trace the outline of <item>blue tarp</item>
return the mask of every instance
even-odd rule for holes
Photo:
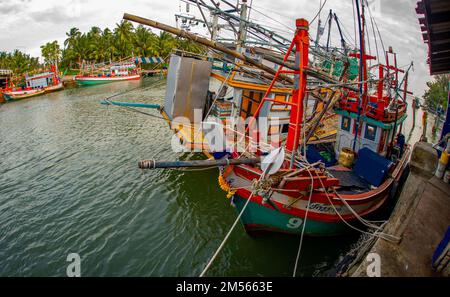
[[[379,155],[371,150],[367,148],[359,149],[358,156],[356,163],[353,169],[354,173],[363,178],[372,185],[377,187],[382,184],[389,170],[393,163],[389,160]]]

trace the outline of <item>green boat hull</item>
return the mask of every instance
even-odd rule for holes
[[[140,75],[134,75],[132,76],[121,77],[107,78],[98,78],[94,77],[90,78],[83,78],[75,79],[76,83],[80,86],[88,86],[104,84],[127,81],[135,80],[139,80],[141,78]]]
[[[81,86],[86,86],[95,85],[106,84],[116,82],[118,81],[102,80],[88,80],[78,81],[77,79],[76,83]]]
[[[253,234],[263,232],[272,232],[299,235],[303,230],[304,219],[283,213],[280,211],[265,207],[254,202],[250,202],[240,220],[249,234]],[[308,219],[305,228],[305,234],[311,236],[330,236],[337,235],[351,231],[343,222],[326,222]],[[233,198],[233,203],[236,207],[237,212],[240,213],[247,200],[236,194]]]

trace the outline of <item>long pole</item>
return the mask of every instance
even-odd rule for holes
[[[355,134],[353,146],[353,151],[356,151],[356,147],[357,139],[359,134],[360,126],[360,122],[361,114],[363,106],[363,83],[364,75],[363,77],[364,67],[364,45],[363,30],[362,26],[360,9],[359,2],[358,0],[355,0],[358,22],[360,41],[360,70],[359,81],[360,79],[359,88],[359,95],[360,95],[358,107],[358,117],[357,115]]]
[[[205,46],[209,47],[214,48],[222,52],[230,55],[236,58],[253,65],[273,75],[275,75],[277,71],[276,70],[261,63],[253,59],[247,57],[242,54],[232,50],[219,43],[210,40],[182,30],[173,27],[168,25],[164,24],[148,19],[125,13],[123,19],[136,22],[142,24],[150,26],[173,34],[182,37],[190,39]],[[280,75],[279,78],[288,82],[293,83],[292,79],[284,75]]]
[[[286,149],[292,152],[291,163],[291,168],[293,167],[295,155],[299,144],[299,140],[303,123],[303,112],[304,114],[303,105],[304,99],[306,92],[306,84],[307,76],[304,70],[308,65],[309,43],[309,37],[308,33],[309,25],[308,21],[304,19],[296,19],[296,26],[297,30],[294,38],[295,44],[296,63],[299,68],[299,72],[295,74],[295,80],[292,101],[294,104],[291,109],[289,127],[286,143]]]
[[[141,169],[152,169],[175,168],[192,168],[213,167],[226,166],[230,165],[251,164],[257,164],[261,162],[260,158],[250,158],[246,159],[230,159],[208,160],[203,160],[181,161],[166,161],[144,160],[139,162],[138,167]]]
[[[253,59],[247,57],[239,53],[228,48],[221,44],[185,31],[148,19],[126,13],[123,18],[127,20],[135,22],[162,30],[176,35],[182,37],[187,38],[193,41],[201,44],[210,47],[234,57],[265,71],[270,74],[276,75],[277,70],[271,67],[266,66]],[[339,82],[324,74],[310,68],[305,67],[304,73],[330,84],[338,84]],[[278,80],[293,83],[293,79],[285,75],[279,74]],[[357,88],[348,85],[342,87],[357,92]],[[291,63],[282,63],[283,66],[290,69],[292,67]]]
[[[237,43],[237,51],[240,52],[241,48],[244,47],[246,37],[247,33],[246,23],[247,19],[247,0],[243,0],[242,4],[241,5],[240,19],[239,26],[239,37]]]

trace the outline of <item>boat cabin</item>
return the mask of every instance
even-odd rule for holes
[[[53,72],[44,72],[46,73],[42,73],[32,76],[26,76],[25,81],[26,79],[26,86],[27,88],[36,89],[41,89],[54,85],[55,75]]]
[[[357,121],[358,115],[355,113],[342,110],[335,110],[339,118],[338,122],[336,143],[335,147],[336,155],[339,155],[343,148],[355,148],[356,153],[363,148],[367,148],[376,153],[382,155],[386,155],[389,143],[394,132],[395,121],[386,123],[374,119],[366,116],[361,116],[361,125],[357,130]],[[397,120],[397,127],[400,127],[407,117],[406,114]],[[358,130],[358,137],[355,138],[357,131]]]
[[[136,68],[136,65],[134,64],[126,64],[122,65],[115,65],[110,68],[110,74],[113,76],[126,76],[131,75]]]

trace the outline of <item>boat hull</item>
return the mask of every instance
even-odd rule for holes
[[[48,93],[59,91],[64,89],[64,86],[62,82],[56,85],[52,86],[50,86],[45,88],[45,92]]]
[[[235,166],[229,174],[227,180],[233,188],[238,188],[231,199],[239,214],[251,196],[251,199],[240,220],[249,234],[264,232],[273,232],[300,235],[304,228],[305,235],[312,236],[333,236],[351,231],[351,226],[359,228],[360,224],[354,212],[360,217],[366,217],[373,214],[381,208],[389,199],[393,197],[398,186],[405,179],[401,178],[407,173],[410,151],[407,149],[392,175],[381,185],[376,189],[361,193],[333,195],[333,193],[326,195],[322,192],[313,193],[309,204],[309,196],[305,191],[305,196],[293,197],[278,191],[273,192],[268,203],[259,195],[252,195],[248,187],[249,182],[256,178],[250,167],[243,165]]]
[[[270,232],[298,235],[303,231],[304,218],[290,214],[285,213],[252,201],[248,205],[241,218],[241,221],[247,233],[251,235]],[[330,236],[342,234],[348,231],[348,226],[341,222],[328,222],[312,219],[307,219],[305,230],[305,235],[312,236]],[[238,195],[234,195],[232,199],[238,213],[239,214],[247,201],[248,200]]]
[[[16,101],[25,99],[33,97],[39,96],[45,93],[45,90],[31,90],[29,91],[20,91],[3,93],[3,96],[6,101]]]
[[[78,85],[83,86],[97,85],[101,84],[105,84],[122,81],[137,80],[138,80],[142,77],[139,75],[132,75],[134,76],[113,77],[76,77],[75,80]]]

